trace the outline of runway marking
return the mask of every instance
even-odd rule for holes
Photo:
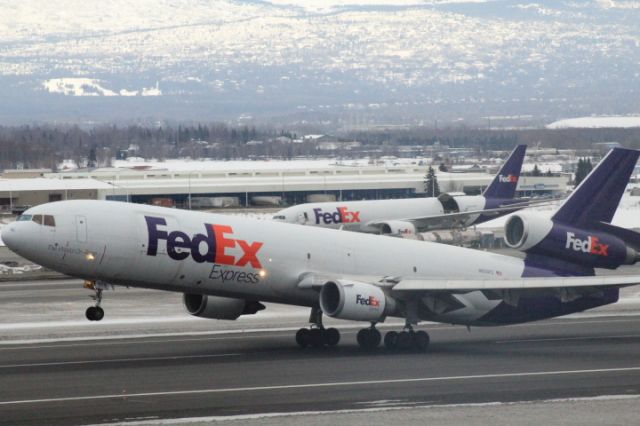
[[[69,397],[35,399],[7,401],[0,401],[0,406],[78,401],[136,398],[145,397],[170,396],[253,392],[296,389],[342,387],[357,386],[386,385],[408,383],[420,383],[448,381],[471,380],[505,378],[514,378],[590,374],[613,373],[640,371],[640,366],[636,367],[630,367],[582,370],[570,370],[514,373],[503,373],[476,375],[413,378],[372,380],[343,382],[314,383],[287,385],[281,385],[214,389],[204,389],[137,393],[125,394],[115,394]]]
[[[502,402],[444,404],[429,404],[429,402],[422,402],[415,406],[401,406],[379,407],[314,411],[278,412],[217,416],[197,417],[144,420],[140,419],[134,420],[125,419],[121,422],[96,424],[95,426],[135,426],[187,424],[207,424],[215,422],[226,422],[248,420],[258,420],[270,418],[303,416],[307,418],[311,416],[344,414],[386,412],[403,410],[440,409],[481,408],[520,405],[525,404],[530,405],[539,404],[595,402],[604,401],[625,401],[639,399],[640,395],[634,394],[632,395],[610,395],[591,397],[581,397],[560,399]]]
[[[624,335],[602,336],[582,336],[574,337],[552,338],[527,339],[513,340],[501,340],[494,342],[497,344],[526,343],[535,342],[569,341],[580,340],[602,340],[617,339],[636,338],[640,338],[640,334],[634,334],[630,335]]]
[[[270,327],[268,328],[252,328],[229,330],[201,331],[193,331],[170,333],[127,334],[112,336],[91,336],[38,339],[6,340],[0,342],[0,351],[22,350],[80,346],[123,345],[128,345],[135,342],[113,342],[117,340],[149,339],[167,337],[194,337],[192,338],[167,340],[143,340],[139,344],[188,341],[227,340],[246,339],[245,334],[253,334],[269,332],[274,333],[279,333],[291,331],[296,331],[301,327]],[[509,325],[511,327],[549,327],[561,325],[606,324],[624,322],[637,322],[638,315],[633,315],[634,318],[629,318],[593,320],[584,321],[579,318],[568,318],[556,321]],[[458,325],[423,322],[420,326],[426,326],[429,331],[436,330],[445,330],[466,329],[464,325]],[[362,328],[362,324],[330,325],[340,330],[356,330]],[[379,324],[378,328],[384,329],[405,325],[401,322],[395,323],[390,322],[385,324]],[[280,336],[275,334],[267,335],[262,334],[258,336],[251,336],[251,338],[267,338]],[[64,343],[59,345],[38,345],[38,343]],[[92,343],[106,340],[110,343]],[[231,334],[242,334],[239,336],[228,336]],[[221,337],[203,337],[205,336],[223,336]],[[67,342],[77,344],[63,344]],[[614,315],[618,318],[622,315]]]
[[[124,358],[99,360],[69,361],[42,363],[19,364],[5,365],[0,365],[0,369],[20,368],[31,367],[56,366],[67,365],[101,364],[105,363],[132,362],[145,361],[161,361],[172,360],[193,359],[208,358],[231,357],[244,355],[240,353],[228,353],[226,354],[194,355],[180,356],[154,357]]]

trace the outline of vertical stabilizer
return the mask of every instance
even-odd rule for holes
[[[482,195],[487,199],[510,199],[514,198],[515,193],[519,177],[526,150],[526,145],[518,145],[512,152],[495,177],[491,184],[485,190]]]
[[[552,218],[553,221],[578,227],[599,222],[610,223],[613,217],[640,155],[640,151],[621,148],[613,148],[581,183],[567,199]]]

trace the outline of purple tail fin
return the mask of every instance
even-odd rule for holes
[[[613,217],[640,155],[640,151],[620,148],[613,148],[576,189],[553,216],[552,220],[557,223],[569,224],[576,227],[584,226],[599,222],[610,223]]]
[[[514,198],[515,193],[520,173],[526,150],[526,145],[518,145],[512,152],[495,177],[491,184],[485,190],[482,195],[487,199],[491,198],[496,199],[510,199]]]

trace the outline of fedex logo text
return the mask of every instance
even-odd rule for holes
[[[498,178],[500,183],[517,183],[518,181],[518,176],[512,175],[499,175]]]
[[[352,223],[360,223],[360,211],[349,211],[347,207],[337,207],[335,212],[323,212],[322,208],[317,208],[313,209],[315,217],[315,223],[320,225],[321,221],[325,224]]]
[[[609,245],[601,243],[598,237],[592,236],[588,236],[586,240],[582,240],[578,238],[576,238],[574,232],[567,232],[565,249],[571,249],[575,251],[580,251],[586,253],[603,256],[608,256],[608,249]]]
[[[175,260],[183,260],[190,256],[198,263],[206,262],[241,267],[249,265],[255,269],[263,268],[257,255],[263,244],[262,242],[250,242],[232,238],[233,232],[232,227],[225,225],[204,224],[206,234],[196,234],[191,237],[182,231],[176,231],[168,232],[160,227],[166,227],[166,219],[158,217],[145,216],[149,237],[147,255],[156,257],[158,250],[158,245],[160,240],[166,241],[166,248],[168,256]],[[229,252],[230,250],[237,247],[241,249],[242,255],[238,258]],[[176,249],[186,249],[180,252]]]
[[[369,306],[374,307],[379,307],[380,305],[380,301],[375,297],[374,296],[364,297],[362,295],[358,294],[357,296],[356,294],[356,304]]]

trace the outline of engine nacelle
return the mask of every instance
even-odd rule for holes
[[[533,214],[526,214],[522,213],[513,215],[508,219],[505,225],[505,244],[510,247],[524,252],[540,243],[551,231],[554,225],[550,219]]]
[[[406,221],[391,220],[383,223],[381,229],[381,234],[388,235],[397,235],[401,236],[414,235],[416,234],[416,228],[414,224]]]
[[[386,296],[380,288],[370,284],[358,282],[330,281],[324,284],[320,292],[320,306],[323,312],[330,317],[348,320],[365,321],[379,321],[395,311],[395,300]]]
[[[614,269],[624,264],[635,264],[638,260],[638,254],[634,248],[630,247],[620,238],[605,232],[582,229],[559,223],[555,223],[549,219],[533,215],[518,214],[511,217],[505,225],[505,243],[510,247],[528,253],[540,255],[575,263],[586,267]]]
[[[190,314],[199,317],[213,319],[218,319],[235,320],[241,315],[245,315],[254,314],[266,308],[259,302],[240,299],[206,295],[194,294],[188,294],[184,293],[183,300],[186,309]]]

